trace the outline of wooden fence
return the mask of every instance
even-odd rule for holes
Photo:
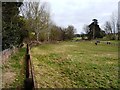
[[[35,81],[34,74],[33,67],[30,56],[28,43],[27,45],[25,59],[25,68],[26,74],[26,78],[24,84],[25,82],[25,90],[35,90]]]

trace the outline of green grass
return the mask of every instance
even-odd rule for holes
[[[3,74],[7,72],[14,73],[15,75],[16,76],[12,78],[14,78],[14,81],[10,82],[11,83],[3,87],[8,88],[12,88],[23,87],[25,75],[24,74],[24,60],[25,52],[25,48],[21,48],[17,53],[13,54],[9,60],[8,61],[8,62],[3,65]],[[9,77],[11,76],[6,76]],[[9,80],[8,81],[9,83]]]
[[[33,47],[31,51],[33,66],[34,64],[35,77],[39,88],[118,88],[118,46],[108,45],[104,43],[101,43],[96,46],[93,41],[84,41],[82,42],[62,42],[58,44],[50,44],[42,45],[35,47]]]

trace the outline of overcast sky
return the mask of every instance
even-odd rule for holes
[[[118,6],[118,1],[120,0],[43,0],[41,1],[45,1],[49,3],[51,12],[52,19],[56,24],[56,25],[64,27],[67,27],[69,25],[75,25],[73,26],[77,29],[77,33],[79,33],[83,32],[83,28],[84,24],[90,24],[92,21],[92,19],[96,18],[98,21],[101,28],[102,26],[105,22],[105,21],[109,20],[111,15],[112,15],[112,12],[116,12],[117,14]]]

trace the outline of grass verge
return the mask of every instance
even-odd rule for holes
[[[2,69],[3,67],[3,88],[18,88],[21,87],[19,88],[23,87],[25,75],[24,74],[25,70],[24,72],[24,60],[25,52],[25,48],[21,48],[20,50],[19,48],[19,51],[13,55],[11,57],[3,66]]]

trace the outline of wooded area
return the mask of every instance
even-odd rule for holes
[[[53,42],[57,41],[70,40],[74,38],[72,37],[76,37],[75,32],[76,34],[76,30],[74,26],[72,25],[68,25],[68,27],[64,28],[56,25],[52,20],[51,18],[51,14],[49,8],[50,8],[48,4],[47,3],[35,2],[3,2],[2,5],[2,35],[2,48],[3,50],[9,48],[18,47],[22,46],[23,43],[30,43],[33,41],[39,44],[41,44],[41,42]],[[86,34],[77,35],[84,38],[85,37],[90,40],[92,39],[103,38],[107,38],[108,40],[112,40],[119,39],[118,36],[118,28],[119,26],[117,20],[118,18],[113,15],[111,19],[111,22],[107,20],[104,26],[104,30],[101,30],[100,25],[99,27],[98,21],[97,19],[93,19],[93,21],[91,24],[83,26],[85,27],[83,28],[86,33]]]
[[[23,42],[28,43],[30,43],[32,41],[36,41],[40,43],[41,42],[46,41],[53,42],[51,41],[64,40],[68,40],[73,38],[75,31],[75,30],[74,26],[70,25],[66,28],[62,28],[54,24],[50,17],[50,11],[48,11],[46,2],[42,4],[39,2],[3,2],[2,5],[2,21],[3,25],[2,30],[3,28],[3,33],[2,42],[3,40],[2,47],[3,51],[4,49],[16,47],[20,47]]]

